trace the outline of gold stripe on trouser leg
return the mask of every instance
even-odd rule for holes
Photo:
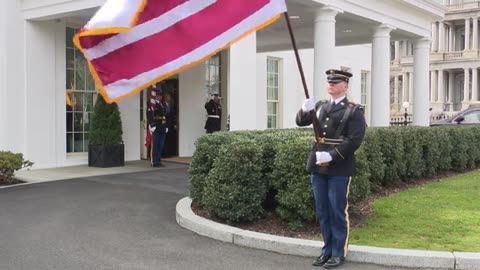
[[[350,227],[349,217],[348,210],[349,206],[348,201],[349,189],[352,177],[349,177],[349,179],[347,187],[346,199],[345,216],[347,228],[347,233],[344,246],[344,256],[347,256],[348,250],[349,233]]]

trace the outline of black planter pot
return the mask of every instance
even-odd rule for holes
[[[120,144],[116,145],[89,145],[88,158],[88,167],[99,167],[103,168],[110,167],[124,166],[125,162],[124,153],[124,144]]]

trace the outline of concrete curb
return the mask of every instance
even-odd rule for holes
[[[189,197],[185,197],[178,202],[176,206],[176,219],[178,224],[183,227],[198,234],[225,242],[241,246],[271,251],[283,254],[311,257],[315,257],[319,255],[319,251],[324,243],[320,241],[306,240],[272,235],[244,230],[222,224],[217,223],[194,214],[190,207],[192,201]],[[414,268],[439,269],[452,269],[471,270],[480,269],[480,253],[449,252],[433,251],[411,250],[388,248],[384,248],[350,245],[347,260],[355,262],[370,263],[390,266]]]

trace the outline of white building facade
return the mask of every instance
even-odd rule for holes
[[[27,159],[35,162],[35,168],[56,167],[87,163],[88,130],[89,118],[96,95],[95,87],[82,57],[71,44],[72,34],[91,17],[104,0],[0,0],[0,149],[23,153]],[[310,94],[316,99],[325,99],[325,70],[332,67],[350,70],[354,75],[348,98],[366,104],[371,126],[388,126],[390,111],[389,81],[390,75],[390,42],[407,40],[413,44],[411,91],[415,125],[428,125],[430,96],[429,91],[430,35],[432,22],[442,20],[446,8],[433,0],[394,0],[388,1],[360,0],[287,0],[289,11],[306,72]],[[294,58],[285,24],[283,19],[259,32],[243,39],[202,65],[198,65],[176,75],[170,80],[177,113],[177,129],[173,139],[175,156],[192,156],[195,140],[204,133],[205,111],[203,107],[209,92],[219,90],[223,98],[223,129],[237,130],[294,127],[293,117],[303,101],[304,96]],[[118,102],[121,111],[126,160],[137,160],[144,156],[145,111],[145,92],[136,97],[131,97]]]
[[[480,65],[479,42],[479,34],[480,0],[443,0],[446,10],[444,19],[432,23],[431,30],[430,65],[429,100],[432,116],[442,115],[450,115],[466,108],[471,105],[480,103],[479,86],[479,71]],[[396,41],[393,47],[395,52],[392,56],[392,83],[391,100],[392,114],[398,113],[402,103],[406,101],[413,103],[409,91],[409,79],[412,75],[412,55],[410,42],[403,41]]]

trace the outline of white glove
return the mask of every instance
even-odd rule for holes
[[[304,112],[308,112],[315,109],[315,102],[310,98],[311,99],[306,99],[303,104],[302,107],[302,111]]]
[[[165,133],[168,133],[168,129],[167,127]]]
[[[149,125],[149,129],[152,134],[156,129],[156,127],[153,127]]]
[[[328,152],[322,151],[323,152],[317,151],[316,154],[316,163],[319,164],[323,163],[327,163],[333,160],[331,156]]]

